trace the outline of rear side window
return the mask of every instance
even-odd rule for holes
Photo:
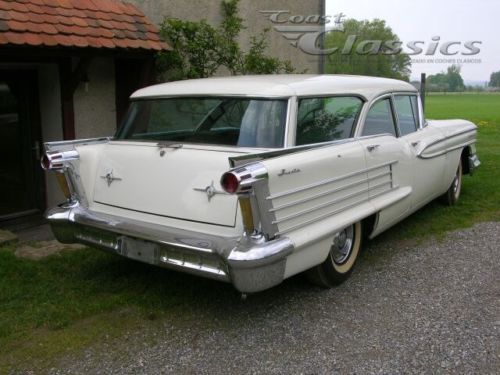
[[[367,136],[383,134],[390,134],[396,136],[395,122],[391,108],[390,98],[388,98],[379,101],[371,107],[366,117],[365,122],[363,129],[362,136]]]
[[[418,114],[417,97],[408,95],[396,95],[394,103],[396,112],[398,116],[398,123],[401,136],[407,135],[412,133],[416,131],[418,127]]]
[[[354,127],[363,103],[361,99],[356,97],[320,97],[316,98],[308,98],[300,99],[299,104],[297,122],[297,126],[296,145],[301,145],[325,142],[352,137]]]

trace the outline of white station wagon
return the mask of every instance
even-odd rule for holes
[[[189,80],[162,84],[142,89],[133,94],[129,113],[114,138],[45,143],[46,152],[42,160],[43,167],[57,173],[68,201],[46,213],[57,240],[64,243],[84,243],[135,260],[232,283],[242,293],[258,292],[279,284],[286,278],[305,271],[315,283],[328,288],[345,280],[353,269],[363,238],[373,238],[435,198],[442,197],[449,204],[455,203],[460,195],[462,174],[471,174],[480,163],[476,156],[476,125],[464,120],[426,121],[417,89],[405,82],[371,77],[328,75],[271,75]]]

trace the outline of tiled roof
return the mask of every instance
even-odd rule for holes
[[[114,0],[0,0],[0,45],[58,46],[67,47],[80,47],[114,49],[140,49],[155,50],[170,49],[169,45],[159,40],[158,29],[134,5]]]

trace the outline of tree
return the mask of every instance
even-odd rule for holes
[[[397,35],[386,25],[385,21],[377,19],[370,21],[360,21],[353,19],[347,19],[344,24],[344,32],[335,31],[328,33],[325,38],[325,49],[332,51],[326,58],[326,73],[356,74],[401,79],[408,81],[410,74],[411,60],[409,56],[402,52],[401,43]]]
[[[428,90],[430,91],[455,92],[464,91],[465,88],[463,79],[461,76],[461,67],[455,64],[448,67],[446,73],[442,72],[428,77]]]
[[[446,75],[445,73],[439,73],[435,75],[430,75],[427,79],[428,84],[427,86],[427,90],[429,91],[442,92],[446,92],[450,91],[449,86]]]
[[[454,64],[447,68],[447,74],[446,72],[447,80],[447,81],[449,85],[450,91],[453,92],[463,91],[465,87],[464,84],[463,78],[461,76],[461,67],[458,65]]]
[[[489,86],[491,87],[500,88],[500,71],[498,71],[491,74],[490,79]]]
[[[165,19],[160,26],[160,36],[169,42],[174,50],[159,53],[157,57],[157,64],[159,72],[164,80],[176,80],[208,77],[214,75],[220,68],[226,68],[232,75],[243,74],[257,74],[290,73],[295,71],[289,60],[283,60],[265,55],[268,46],[267,39],[268,29],[258,35],[250,37],[250,47],[247,52],[242,51],[236,39],[244,28],[243,19],[238,16],[238,8],[239,0],[225,0],[221,2],[222,14],[222,23],[217,27],[212,26],[204,20],[197,22],[187,21],[176,19]]]

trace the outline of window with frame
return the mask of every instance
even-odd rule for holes
[[[397,114],[398,118],[398,123],[401,136],[407,135],[417,131],[418,127],[418,111],[417,96],[413,95],[394,95],[394,102],[395,110]]]
[[[383,134],[390,134],[396,137],[397,135],[395,125],[394,117],[392,111],[390,98],[386,98],[381,100],[377,102],[370,108],[366,117],[365,122],[363,127],[362,136],[367,136]]]
[[[184,143],[193,143],[266,148],[283,148],[288,102],[284,99],[221,97],[175,97],[173,98],[147,99],[133,101],[126,117],[115,138],[119,140],[154,141],[166,141]]]
[[[296,145],[302,145],[326,142],[349,138],[353,136],[354,127],[364,102],[358,97],[337,97],[327,97],[305,98],[299,100],[297,123]]]

